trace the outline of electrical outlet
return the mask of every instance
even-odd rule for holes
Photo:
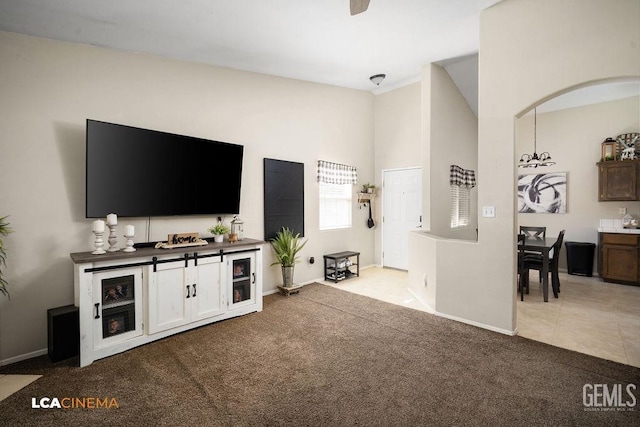
[[[627,208],[625,207],[620,207],[619,210],[618,209],[620,215],[624,215],[627,214]]]

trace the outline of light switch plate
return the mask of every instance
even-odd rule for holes
[[[495,217],[495,206],[483,206],[482,211],[482,216],[485,217]]]

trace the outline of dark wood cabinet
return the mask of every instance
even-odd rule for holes
[[[599,201],[631,201],[640,200],[640,158],[634,160],[614,161],[598,162],[599,174]]]
[[[598,256],[598,270],[600,275],[604,281],[629,284],[640,285],[640,234],[608,233],[599,233],[599,243],[600,250]]]

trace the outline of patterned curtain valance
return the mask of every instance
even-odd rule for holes
[[[466,170],[456,165],[450,165],[450,185],[462,186],[468,188],[472,188],[476,186],[475,170]]]
[[[318,163],[318,170],[317,181],[330,184],[349,184],[356,185],[357,181],[357,172],[356,167],[319,160]]]

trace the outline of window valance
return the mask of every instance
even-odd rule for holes
[[[330,184],[349,184],[356,185],[357,181],[357,172],[356,167],[347,165],[339,164],[327,161],[319,160],[318,163],[318,170],[317,181],[320,182]]]
[[[475,170],[467,170],[460,167],[456,165],[450,165],[450,185],[463,186],[461,187],[472,188],[476,186]]]

